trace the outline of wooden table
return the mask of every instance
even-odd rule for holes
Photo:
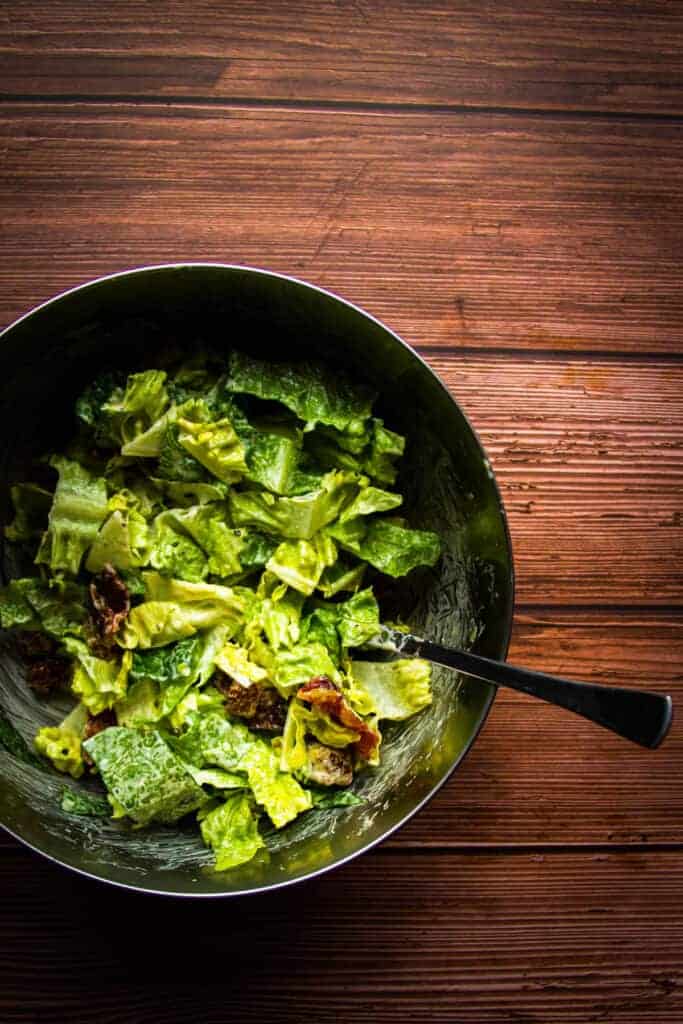
[[[509,513],[517,565],[518,597],[511,660],[575,677],[648,686],[682,698],[681,441],[683,434],[683,4],[515,0],[404,2],[90,2],[83,0],[16,0],[0,5],[0,322],[8,323],[42,299],[97,275],[141,264],[186,260],[238,262],[286,271],[333,289],[387,321],[430,362],[465,408],[489,449]],[[457,774],[421,814],[386,844],[337,872],[269,898],[195,905],[114,892],[57,869],[6,837],[0,843],[2,886],[0,1020],[80,1024],[249,1021],[506,1022],[633,1024],[683,1021],[683,730],[679,720],[661,751],[645,753],[594,727],[518,695],[500,694],[481,738]]]

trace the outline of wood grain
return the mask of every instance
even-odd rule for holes
[[[583,352],[680,353],[683,343],[683,292],[681,288],[683,135],[677,125],[475,115],[386,115],[175,107],[10,104],[0,108],[0,203],[2,207],[0,322],[7,322],[54,293],[94,276],[136,265],[189,259],[244,263],[289,272],[338,291],[386,321],[413,344],[444,348],[559,349]]]
[[[71,1024],[117,1024],[121,1019],[141,1024],[163,1024],[170,1020],[279,1022],[368,1020],[378,1024],[404,1021],[470,1024],[587,1024],[672,1024],[683,1015],[683,937],[678,922],[683,890],[683,854],[555,855],[412,855],[379,851],[316,881],[248,901],[194,903],[154,899],[109,889],[59,871],[44,861],[6,850],[0,858],[0,877],[4,895],[0,939],[8,954],[0,964],[0,1013],[6,1022],[68,1019]]]
[[[683,18],[679,4],[669,2],[609,3],[524,0],[460,0],[419,5],[401,0],[272,3],[236,2],[220,5],[204,0],[189,5],[178,2],[93,4],[85,0],[20,0],[13,4],[0,33],[0,91],[7,93],[237,98],[383,103],[555,108],[590,111],[683,112]]]

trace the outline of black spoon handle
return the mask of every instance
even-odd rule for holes
[[[493,684],[505,686],[531,695],[574,712],[642,746],[656,748],[666,736],[672,721],[672,702],[670,697],[649,691],[571,681],[537,672],[528,670],[414,637],[407,643],[408,637],[401,638],[402,653],[412,654]]]

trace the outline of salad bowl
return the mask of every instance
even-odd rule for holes
[[[221,356],[236,348],[255,357],[278,361],[314,360],[340,370],[378,393],[377,411],[389,428],[406,436],[407,444],[397,487],[404,496],[406,513],[413,525],[440,534],[443,555],[433,568],[415,569],[404,579],[389,582],[380,596],[385,617],[405,622],[418,634],[495,659],[506,657],[514,603],[511,545],[500,495],[486,453],[455,399],[414,350],[374,317],[331,293],[291,277],[242,266],[190,263],[141,268],[98,279],[49,300],[3,331],[0,361],[4,386],[0,404],[3,526],[11,519],[10,483],[21,477],[21,466],[42,452],[60,450],[73,428],[74,399],[103,367],[128,370],[155,366],[157,357],[171,349],[190,355],[206,345]],[[34,756],[31,739],[39,727],[56,723],[64,715],[58,701],[46,703],[26,687],[12,646],[5,637],[0,662],[0,823],[23,843],[52,860],[91,877],[137,890],[196,897],[237,895],[279,887],[327,871],[379,843],[418,811],[450,776],[474,742],[494,699],[495,687],[435,668],[432,704],[409,722],[392,724],[384,731],[381,764],[360,774],[353,787],[361,803],[303,815],[284,829],[266,834],[267,849],[257,859],[227,871],[216,871],[195,830],[181,826],[130,830],[109,819],[97,819],[63,809],[63,778]],[[8,545],[3,543],[3,583],[25,571]],[[91,781],[69,783],[75,793],[88,791]]]

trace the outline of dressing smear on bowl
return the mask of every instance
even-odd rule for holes
[[[119,849],[144,841],[137,830],[184,822],[178,841],[179,857],[187,858],[187,823],[194,821],[219,871],[245,864],[297,818],[297,836],[320,815],[373,800],[373,773],[407,770],[392,722],[405,722],[406,752],[432,698],[430,666],[417,658],[370,662],[360,649],[380,631],[382,592],[391,581],[438,562],[442,547],[437,533],[412,527],[402,514],[403,496],[394,488],[405,440],[372,414],[374,395],[345,376],[314,363],[268,363],[234,352],[226,363],[204,355],[178,366],[125,375],[110,372],[95,379],[76,402],[73,438],[64,451],[49,453],[11,489],[15,515],[5,534],[34,572],[11,580],[0,594],[0,622],[25,667],[25,679],[15,681],[26,709],[0,738],[21,765],[26,779],[49,763],[56,769],[41,792],[75,820],[108,826]],[[20,723],[28,723],[41,701],[49,723],[30,736]]]

